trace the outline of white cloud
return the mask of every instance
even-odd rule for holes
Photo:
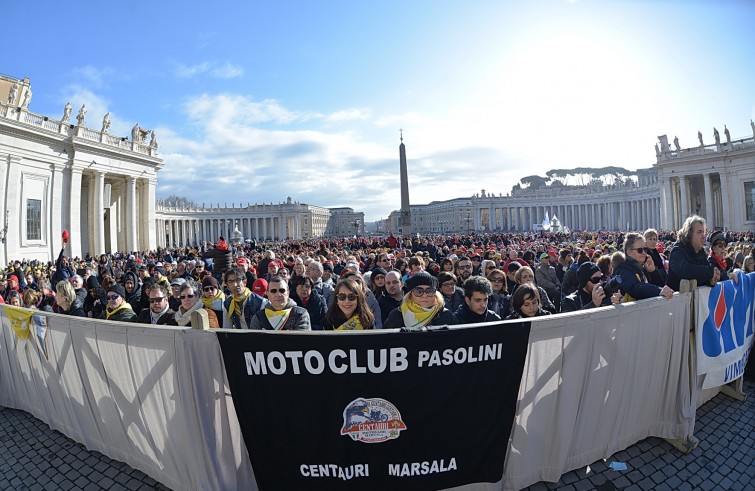
[[[214,78],[228,79],[240,77],[244,75],[244,69],[227,61],[221,64],[214,62],[206,61],[192,65],[188,65],[181,63],[174,62],[174,73],[176,77],[183,79],[193,78],[202,75],[207,75]]]
[[[79,80],[78,84],[94,87],[92,88],[100,89],[106,86],[109,80],[114,76],[115,72],[112,68],[104,67],[99,68],[91,65],[84,65],[86,66],[76,67],[72,70],[75,77]]]
[[[333,113],[325,117],[325,120],[329,122],[339,122],[355,120],[368,120],[371,116],[371,111],[366,108],[354,108],[350,109],[342,110]]]

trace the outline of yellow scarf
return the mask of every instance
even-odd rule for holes
[[[223,292],[218,288],[215,296],[209,298],[202,296],[201,299],[203,304],[207,309],[216,310],[222,310],[222,305],[225,299]]]
[[[130,308],[130,305],[126,302],[124,301],[120,306],[115,309],[111,311],[110,310],[109,308],[106,308],[106,320],[109,320],[111,316],[118,312],[119,311],[128,308]]]
[[[334,329],[337,330],[364,330],[364,326],[361,324],[359,316],[355,314],[339,326]]]
[[[233,313],[236,313],[240,318],[242,314],[241,310],[244,302],[250,295],[252,291],[247,288],[246,287],[244,291],[241,296],[238,298],[234,296],[231,297],[231,301],[228,310],[227,318],[230,319]]]
[[[404,322],[405,327],[410,328],[416,328],[428,325],[439,311],[444,307],[444,302],[441,293],[436,291],[435,302],[433,306],[429,308],[425,308],[410,299],[411,292],[406,294],[400,307]]]
[[[286,323],[288,319],[292,309],[291,308],[280,310],[274,310],[269,307],[265,307],[265,313],[266,317],[270,323],[274,330],[282,330]]]

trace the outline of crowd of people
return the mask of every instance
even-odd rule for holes
[[[448,325],[537,317],[656,297],[671,298],[683,279],[696,279],[698,284],[712,286],[721,281],[737,281],[737,271],[752,272],[755,266],[752,249],[755,234],[715,231],[709,236],[704,218],[691,215],[678,232],[649,229],[642,232],[494,233],[403,238],[396,236],[231,243],[220,237],[217,243],[139,253],[104,254],[96,258],[69,258],[64,247],[55,263],[15,260],[0,279],[0,303],[69,315],[156,325],[191,326],[193,314],[202,309],[211,328],[286,330],[341,330],[399,328],[409,330],[438,329]]]

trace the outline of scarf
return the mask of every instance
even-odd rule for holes
[[[232,296],[228,311],[227,317],[229,320],[234,313],[241,318],[242,312],[242,306],[251,293],[251,291],[246,287],[244,291],[239,298]]]
[[[106,320],[109,320],[111,316],[112,316],[121,310],[128,308],[130,309],[130,305],[124,300],[124,301],[120,306],[115,309],[111,311],[110,310],[109,308],[106,308]]]
[[[404,322],[405,327],[411,329],[429,325],[432,320],[435,316],[443,307],[445,303],[440,292],[436,292],[434,304],[431,308],[425,308],[410,299],[410,293],[406,294],[400,308]]]
[[[213,297],[208,298],[203,296],[201,298],[203,306],[208,309],[215,310],[222,310],[223,303],[225,299],[225,297],[222,291],[218,289],[216,295]]]
[[[161,313],[156,313],[150,309],[150,313],[151,319],[152,324],[157,324],[161,316],[165,314],[168,310],[170,308],[167,304],[163,311],[159,312]]]
[[[191,320],[192,313],[200,309],[206,307],[200,302],[196,302],[191,308],[184,313],[182,313],[183,307],[180,307],[175,314],[175,320],[179,326],[185,326],[189,324]]]
[[[339,326],[333,330],[364,330],[364,326],[361,324],[359,316],[355,314]]]
[[[274,330],[282,330],[286,323],[292,310],[292,308],[285,309],[281,310],[274,310],[267,306],[264,310],[267,319],[270,324]]]
[[[721,258],[715,254],[711,254],[710,257],[712,257],[722,272],[726,272],[728,268],[725,258]]]

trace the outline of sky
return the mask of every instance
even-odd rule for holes
[[[708,145],[715,126],[722,135],[726,123],[733,140],[751,136],[750,119],[755,118],[755,1],[464,0],[354,2],[330,1],[147,2],[52,2],[33,0],[24,3],[23,20],[3,23],[4,42],[0,52],[0,73],[32,81],[31,111],[59,119],[68,100],[77,109],[87,104],[87,125],[99,130],[104,113],[111,112],[111,133],[129,136],[134,123],[156,132],[164,167],[158,172],[157,198],[179,195],[200,204],[279,203],[287,199],[324,207],[348,206],[365,213],[366,222],[379,219],[400,208],[399,132],[402,128],[408,163],[410,200],[413,205],[468,196],[481,192],[506,195],[521,178],[557,168],[619,166],[631,170],[653,166],[658,135],[678,136],[682,148],[696,146],[698,129]]]

